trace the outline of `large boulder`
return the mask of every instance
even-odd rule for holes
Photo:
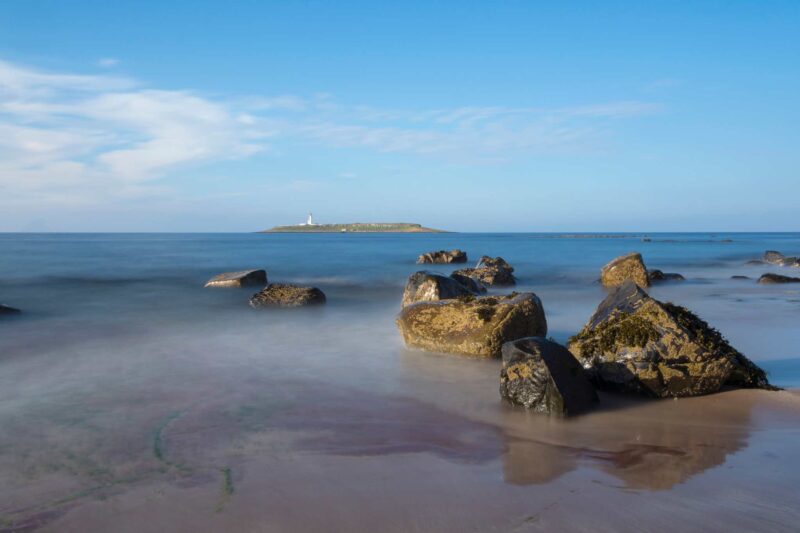
[[[492,258],[487,256],[481,256],[475,268],[468,268],[457,270],[454,275],[464,276],[472,278],[486,286],[511,286],[516,284],[516,280],[513,274],[514,268],[501,257]]]
[[[691,396],[712,393],[724,386],[759,388],[771,388],[764,372],[729,344],[720,333],[685,308],[655,300],[632,281],[627,281],[605,298],[589,321],[580,332],[569,340],[568,347],[598,385],[638,392],[658,397]]]
[[[566,348],[543,337],[529,337],[505,343],[502,348],[502,367],[500,377],[500,395],[510,403],[521,405],[533,411],[562,416],[573,415],[590,409],[598,400],[597,393],[582,367]]]
[[[15,308],[2,304],[0,304],[0,315],[14,315],[22,313],[19,309]]]
[[[547,324],[541,300],[533,293],[513,293],[506,296],[463,297],[456,299],[417,303],[404,307],[399,314],[396,323],[407,346],[431,351],[457,353],[486,357],[499,357],[503,343],[524,337],[547,335]]]
[[[638,285],[645,288],[650,285],[649,275],[642,258],[641,254],[634,252],[615,258],[601,269],[601,275],[600,279],[602,284],[607,287],[616,287],[621,285],[626,281],[631,280]]]
[[[401,306],[403,307],[421,301],[435,301],[456,298],[461,296],[476,295],[477,292],[464,285],[455,279],[427,271],[420,271],[413,274],[409,277],[404,290]]]
[[[265,270],[248,270],[222,273],[215,276],[206,283],[204,287],[227,288],[237,288],[253,286],[263,286],[267,284],[267,274]]]
[[[771,273],[766,273],[759,277],[757,282],[761,284],[772,284],[795,283],[800,283],[800,278],[787,276]]]
[[[255,308],[276,307],[297,307],[309,305],[323,304],[327,301],[325,295],[320,289],[313,287],[305,287],[287,284],[278,284],[274,283],[269,285],[251,297],[249,301],[251,307]]]
[[[417,262],[419,264],[438,264],[461,263],[466,263],[467,259],[467,254],[459,249],[455,249],[448,251],[444,250],[434,251],[423,254],[418,257]]]

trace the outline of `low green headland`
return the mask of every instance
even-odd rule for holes
[[[325,224],[303,225],[279,226],[266,230],[261,231],[260,233],[326,233],[330,232],[337,233],[365,233],[369,232],[380,233],[438,233],[444,231],[435,229],[424,227],[419,224],[403,223],[346,223],[344,224]]]

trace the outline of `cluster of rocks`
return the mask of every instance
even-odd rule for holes
[[[425,271],[412,274],[405,286],[401,310],[396,323],[407,346],[426,350],[484,357],[501,357],[500,395],[509,402],[539,412],[562,416],[574,415],[590,409],[598,402],[596,387],[660,398],[692,396],[714,393],[725,387],[775,389],[769,383],[765,372],[730,345],[719,332],[685,308],[651,298],[644,289],[655,281],[684,278],[679,275],[647,270],[639,254],[634,253],[615,259],[602,269],[601,280],[611,291],[579,333],[570,338],[566,347],[546,338],[547,321],[541,300],[533,293],[513,293],[497,296],[482,296],[472,285],[461,283],[461,278],[486,282],[473,272],[480,268],[505,270],[512,278],[513,268],[501,259],[481,258],[477,269],[464,269],[449,277]]]
[[[794,267],[800,268],[800,257],[792,256],[788,257],[777,251],[771,250],[770,251],[766,251],[762,259],[764,263],[781,266]]]
[[[423,254],[418,257],[417,262],[419,264],[439,264],[462,263],[467,263],[467,254],[463,251],[459,249],[455,249],[449,251],[443,250],[428,252]]]
[[[645,265],[641,255],[637,252],[633,252],[628,254],[615,258],[601,269],[600,282],[607,287],[617,287],[629,280],[644,288],[649,287],[653,282],[670,281],[681,281],[685,279],[681,274],[675,273],[666,273],[658,269],[648,270]]]
[[[746,265],[758,265],[769,264],[784,267],[791,267],[800,268],[800,257],[793,256],[788,257],[777,251],[769,250],[764,253],[761,259],[747,261]],[[800,277],[789,276],[773,273],[765,273],[758,278],[757,282],[761,284],[771,284],[800,283]],[[732,276],[732,279],[750,279],[745,276]]]
[[[222,273],[215,276],[206,283],[204,287],[217,288],[243,288],[257,286],[264,287],[249,299],[249,305],[256,309],[275,307],[284,307],[284,308],[323,304],[326,300],[325,294],[318,288],[279,283],[268,283],[267,272],[261,269],[249,270]]]

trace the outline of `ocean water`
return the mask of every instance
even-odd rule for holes
[[[496,390],[500,363],[404,349],[394,324],[405,279],[419,268],[414,259],[425,251],[458,247],[468,252],[471,264],[481,255],[502,256],[515,267],[519,291],[533,291],[543,299],[551,336],[562,342],[580,329],[606,293],[596,281],[602,264],[628,251],[641,251],[648,267],[684,274],[686,281],[654,285],[652,296],[687,306],[722,332],[737,348],[766,369],[775,385],[800,388],[800,285],[758,285],[754,279],[768,271],[800,276],[800,269],[745,264],[769,249],[800,256],[800,234],[649,234],[650,243],[641,235],[443,234],[0,234],[0,302],[22,309],[23,314],[0,321],[0,531],[183,530],[368,530],[403,531],[568,528],[591,526],[590,514],[607,512],[589,501],[629,506],[632,500],[653,502],[646,519],[668,521],[676,508],[684,509],[685,526],[725,513],[731,529],[759,529],[770,514],[772,530],[788,530],[800,517],[786,489],[800,482],[798,450],[786,443],[800,436],[800,420],[795,393],[726,393],[704,398],[659,402],[603,396],[603,408],[576,421],[551,420],[503,405]],[[250,289],[203,289],[205,281],[218,272],[264,267],[271,281],[315,285],[327,293],[327,305],[311,309],[254,311],[247,305]],[[718,499],[686,510],[687,502],[720,483]],[[559,511],[558,498],[576,498],[585,493],[581,513]],[[635,514],[608,518],[609,531],[636,525]],[[431,269],[446,273],[463,265],[436,265]],[[143,513],[154,518],[145,525],[135,519]]]

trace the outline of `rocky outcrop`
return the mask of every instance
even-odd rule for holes
[[[459,249],[455,249],[448,251],[444,250],[434,251],[423,254],[418,257],[417,262],[419,264],[439,264],[462,263],[466,263],[467,259],[467,254]]]
[[[766,273],[759,277],[758,283],[763,284],[773,284],[796,283],[800,283],[800,278],[787,276],[771,273]]]
[[[273,283],[251,297],[249,302],[251,307],[255,308],[276,307],[297,307],[311,305],[323,304],[327,301],[325,295],[320,289],[313,287],[305,287],[287,284],[279,284]]]
[[[648,270],[648,278],[651,283],[657,282],[668,281],[684,281],[685,277],[678,273],[666,273],[658,269]]]
[[[774,265],[794,267],[800,267],[800,257],[787,257],[783,254],[777,251],[769,250],[771,251],[766,251],[763,257],[763,262]]]
[[[253,286],[263,286],[267,284],[267,274],[265,270],[243,270],[245,271],[227,272],[219,274],[210,279],[205,285],[205,287],[224,288],[237,288]]]
[[[524,337],[547,335],[547,324],[541,300],[533,293],[513,293],[506,296],[467,297],[431,302],[420,302],[404,307],[398,317],[396,323],[407,346],[431,351],[457,353],[486,357],[499,357],[503,343]]]
[[[435,301],[473,295],[477,295],[478,292],[464,285],[455,279],[441,275],[426,271],[420,271],[413,274],[409,277],[404,290],[401,306],[404,307],[413,303],[424,301]]]
[[[597,394],[580,364],[565,347],[541,337],[529,337],[505,343],[502,348],[502,360],[503,364],[500,376],[500,395],[512,404],[521,405],[533,411],[562,416],[572,415],[589,410],[598,400]]]
[[[475,268],[465,268],[457,271],[453,274],[472,278],[486,286],[511,286],[516,284],[516,280],[513,274],[514,268],[510,265],[501,257],[492,258],[487,256],[482,256],[479,260]]]
[[[626,281],[631,280],[638,285],[645,288],[649,286],[650,282],[647,270],[642,259],[641,254],[634,252],[616,258],[604,266],[601,270],[600,282],[607,287],[616,287],[621,285]]]
[[[729,344],[720,333],[685,308],[655,300],[633,282],[628,280],[605,299],[580,333],[570,339],[568,347],[597,384],[623,390],[634,391],[658,397],[701,395],[716,392],[723,386],[771,388],[764,372]]]
[[[2,304],[0,304],[0,315],[13,315],[20,314],[21,310]]]

